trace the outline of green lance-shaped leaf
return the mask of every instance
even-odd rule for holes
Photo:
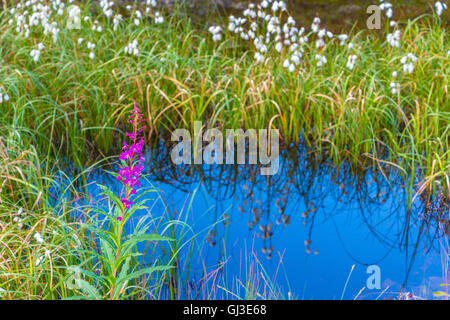
[[[102,296],[101,295],[95,287],[88,282],[84,280],[78,279],[80,280],[76,280],[76,285],[86,294],[89,299],[102,300],[103,300]]]
[[[173,268],[173,266],[170,266],[165,265],[161,266],[156,266],[143,269],[137,271],[122,277],[119,279],[117,279],[116,285],[120,287],[125,281],[130,281],[135,279],[145,274],[151,275],[153,272],[158,271],[165,271]]]

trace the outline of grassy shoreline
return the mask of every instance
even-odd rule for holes
[[[438,179],[446,193],[450,190],[448,173],[450,168],[449,140],[450,106],[448,102],[448,80],[450,72],[448,34],[441,29],[440,20],[428,15],[402,24],[403,36],[401,48],[393,48],[369,31],[361,31],[350,36],[354,49],[339,45],[337,38],[329,42],[325,49],[316,49],[313,43],[305,45],[305,53],[297,72],[290,73],[280,65],[284,58],[271,51],[263,65],[253,60],[254,47],[227,35],[222,43],[212,42],[206,30],[196,30],[188,17],[175,14],[162,24],[135,25],[124,21],[113,31],[106,17],[100,15],[96,19],[105,26],[102,32],[91,31],[91,20],[82,23],[82,30],[60,30],[58,43],[53,43],[50,36],[35,32],[27,39],[14,31],[14,26],[7,23],[9,16],[3,11],[0,30],[2,44],[1,85],[9,94],[11,102],[0,104],[1,111],[2,135],[18,129],[43,154],[52,154],[54,161],[62,157],[70,159],[80,166],[91,164],[103,156],[114,154],[118,147],[114,142],[120,136],[122,120],[133,99],[143,106],[149,138],[157,136],[159,132],[184,127],[192,130],[194,120],[203,120],[208,127],[237,128],[278,128],[286,145],[303,143],[319,154],[325,151],[337,162],[348,160],[357,165],[368,160],[387,161],[403,169],[406,176],[420,175],[422,180],[412,181],[432,187]],[[419,57],[414,74],[401,75],[401,91],[392,96],[389,86],[392,71],[399,68],[401,58],[410,52]],[[136,57],[125,54],[122,49],[133,40],[138,40],[140,53]],[[46,46],[38,62],[31,61],[29,54],[39,41]],[[347,55],[358,53],[357,68],[346,70]],[[314,57],[317,53],[326,55],[329,61],[326,66],[316,67]],[[96,44],[94,60],[89,58],[90,51],[84,47],[87,40]],[[90,15],[88,6],[82,6],[83,14]],[[83,44],[76,43],[78,38],[85,39]]]

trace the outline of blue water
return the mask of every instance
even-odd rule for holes
[[[153,192],[150,210],[137,214],[136,219],[149,214],[156,218],[168,208],[175,218],[186,222],[193,230],[184,234],[187,241],[196,243],[196,250],[189,266],[192,293],[182,292],[180,298],[191,298],[205,274],[217,270],[219,262],[226,261],[223,273],[218,273],[217,279],[208,278],[209,288],[214,288],[217,297],[237,298],[225,292],[223,286],[245,298],[245,289],[238,279],[245,284],[249,269],[258,270],[255,275],[261,289],[266,281],[277,285],[277,297],[287,299],[369,299],[398,298],[400,292],[412,292],[416,297],[431,298],[433,291],[442,290],[439,285],[443,282],[439,245],[440,237],[432,227],[434,222],[424,216],[419,200],[409,212],[406,206],[406,195],[398,177],[388,177],[388,181],[370,171],[360,174],[345,173],[326,163],[315,166],[305,159],[293,164],[288,161],[275,176],[268,178],[260,175],[257,166],[228,166],[172,167],[163,161],[153,160],[147,165],[148,173],[143,187],[152,186],[159,190],[160,196]],[[370,265],[377,265],[381,272],[381,288],[367,289],[366,282],[369,276],[366,269]],[[181,261],[179,267],[182,274],[186,274],[188,267]],[[430,229],[420,231],[420,227],[425,221]],[[264,227],[272,226],[264,235]],[[189,238],[192,234],[196,235],[194,239]],[[204,292],[198,297],[205,298]],[[255,212],[259,218],[255,222]]]

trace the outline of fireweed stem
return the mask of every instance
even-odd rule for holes
[[[121,213],[117,218],[118,222],[118,242],[115,257],[116,261],[118,260],[122,242],[122,235],[124,232],[124,225],[126,221],[126,214],[132,203],[131,196],[135,194],[140,185],[139,180],[140,175],[143,169],[142,163],[144,158],[142,153],[144,144],[144,138],[138,135],[143,131],[144,127],[140,127],[139,124],[144,121],[143,116],[140,111],[135,102],[134,101],[134,106],[129,118],[128,123],[132,123],[133,129],[131,133],[127,132],[126,135],[132,142],[129,146],[125,140],[120,157],[121,165],[116,178],[119,181],[125,186],[125,195],[121,200],[122,204]],[[114,297],[114,285],[112,285],[109,294],[111,301]],[[113,271],[113,277],[116,277],[119,266],[115,265]]]

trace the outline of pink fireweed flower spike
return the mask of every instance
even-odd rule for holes
[[[126,137],[131,140],[131,144],[124,142],[120,156],[121,165],[118,171],[117,180],[122,182],[126,190],[125,196],[121,200],[126,209],[129,209],[133,202],[128,198],[132,195],[136,194],[136,188],[140,187],[139,177],[143,169],[142,163],[144,159],[143,154],[144,142],[144,138],[138,135],[146,128],[140,125],[144,120],[143,115],[134,101],[134,107],[130,114],[128,122],[133,125],[133,132],[126,132]],[[121,221],[123,219],[121,218],[117,220]]]

